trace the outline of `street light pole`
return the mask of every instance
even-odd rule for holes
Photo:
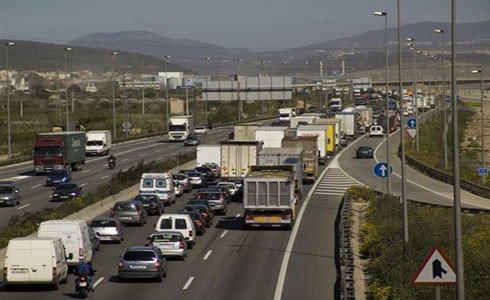
[[[67,58],[67,53],[73,50],[69,47],[66,48],[64,48],[64,57],[65,85],[65,98],[66,118],[66,124],[65,131],[68,131],[69,127],[69,118],[68,91],[68,83],[67,85],[68,77]]]
[[[9,94],[10,90],[9,69],[9,60],[8,51],[10,46],[14,46],[16,44],[13,42],[8,42],[4,45],[6,45],[6,87],[7,109],[7,115],[8,137],[8,157],[9,159],[12,157],[12,153],[11,132],[11,124],[10,105],[10,99]]]
[[[208,84],[209,86],[208,76],[206,76],[206,97],[204,105],[205,107],[205,124],[208,125],[209,125],[208,120],[208,102],[209,88]],[[212,58],[209,57],[205,57],[205,60],[208,61]]]
[[[443,120],[444,126],[443,133],[444,155],[444,161],[445,169],[449,168],[448,167],[448,160],[447,137],[447,111],[446,94],[447,90],[446,90],[445,67],[446,60],[445,57],[445,43],[444,30],[440,29],[435,29],[434,32],[437,33],[441,34],[441,42],[442,56],[443,54],[442,61],[442,86],[443,108]]]
[[[243,111],[243,107],[242,102],[240,96],[240,78],[238,73],[237,75],[237,93],[238,111],[238,121],[241,121],[241,119]],[[239,58],[237,59],[237,63],[238,63],[244,60],[241,59]]]
[[[386,164],[388,165],[388,169],[390,169],[390,157],[389,144],[390,126],[389,107],[388,84],[389,76],[388,72],[389,68],[388,52],[387,46],[388,44],[387,29],[387,19],[388,15],[387,12],[375,12],[374,15],[384,17],[385,37],[385,90],[386,88],[385,95],[385,116],[386,122],[385,126],[386,130]],[[388,176],[386,177],[387,187],[386,186],[387,195],[391,195],[391,187],[390,170],[388,170]],[[352,94],[352,87],[351,89],[351,96]]]
[[[472,73],[476,74],[480,74],[480,96],[481,110],[481,133],[482,153],[482,168],[486,168],[485,148],[485,144],[484,135],[485,134],[484,129],[484,102],[483,77],[483,72],[480,68],[480,70],[473,70]],[[486,175],[482,175],[482,184],[485,184],[486,180]]]
[[[166,103],[166,127],[168,131],[168,124],[170,116],[170,112],[169,110],[170,104],[169,106],[170,100],[168,94],[168,65],[168,59],[172,57],[170,55],[166,55],[165,58],[165,81]]]
[[[403,206],[403,218],[404,236],[404,240],[407,244],[409,240],[408,223],[408,211],[406,193],[406,168],[405,145],[405,139],[404,141],[405,133],[404,128],[405,126],[403,112],[403,105],[402,72],[402,64],[401,41],[401,31],[400,4],[400,0],[397,0],[397,21],[398,43],[398,66],[399,88],[399,95],[401,107],[400,112],[400,129],[401,151],[401,198]]]
[[[116,112],[115,95],[114,76],[114,58],[117,54],[118,56],[118,52],[112,52],[111,55],[111,89],[112,93],[111,94],[112,98],[113,114],[113,134],[115,140],[117,137],[116,117]]]

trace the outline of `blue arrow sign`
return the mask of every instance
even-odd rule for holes
[[[488,172],[487,168],[478,168],[478,175],[483,176],[487,176]]]
[[[382,178],[386,178],[388,175],[388,167],[387,163],[383,162],[376,164],[373,169],[373,174],[374,172],[375,176]],[[393,169],[391,165],[389,174],[391,175],[393,173]]]
[[[413,129],[417,128],[416,127],[417,122],[415,118],[410,118],[412,119],[408,119],[407,122],[407,128]]]

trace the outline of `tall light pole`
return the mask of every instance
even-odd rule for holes
[[[116,117],[116,110],[115,97],[114,68],[114,59],[117,54],[118,56],[118,52],[112,52],[111,55],[111,88],[112,94],[111,92],[113,111],[113,135],[115,140],[117,137]]]
[[[445,169],[449,168],[448,167],[448,159],[447,136],[447,115],[446,90],[445,67],[446,62],[445,53],[445,43],[444,30],[440,29],[435,29],[434,32],[440,34],[441,34],[441,38],[442,62],[442,87],[443,109],[443,120],[444,126],[443,133],[444,155],[444,161]]]
[[[165,81],[166,105],[166,117],[167,131],[168,129],[168,124],[170,116],[170,104],[169,106],[170,101],[168,93],[168,61],[171,57],[170,55],[166,55],[165,58]]]
[[[485,135],[484,128],[484,100],[483,79],[483,72],[480,68],[479,70],[475,70],[471,71],[471,73],[476,74],[480,74],[480,93],[481,113],[481,133],[482,153],[482,168],[486,168],[485,153],[485,146],[484,133]],[[485,184],[486,178],[486,176],[482,176],[482,183]]]
[[[464,300],[465,296],[464,287],[464,274],[463,253],[462,236],[461,213],[460,177],[459,160],[459,148],[458,125],[458,103],[456,86],[457,82],[456,77],[456,53],[455,49],[456,41],[455,33],[456,13],[456,0],[451,0],[451,87],[452,109],[452,126],[453,158],[453,180],[454,208],[455,212],[454,216],[455,236],[455,257],[456,261],[457,295],[457,300]]]
[[[209,91],[208,80],[208,76],[206,76],[206,90],[207,88],[206,94],[205,105],[205,124],[208,125],[208,97]],[[212,58],[208,57],[205,57],[205,61],[208,61]]]
[[[403,108],[402,69],[402,63],[401,40],[401,31],[400,0],[397,0],[397,24],[398,46],[398,63],[399,95],[401,107],[400,114],[400,129],[401,151],[401,198],[403,206],[403,216],[404,238],[405,243],[408,243],[409,239],[408,224],[408,210],[406,194],[406,167],[405,146],[405,142],[404,138],[405,134],[405,126],[403,112]]]
[[[241,121],[241,117],[243,112],[243,107],[240,96],[240,81],[239,74],[237,74],[237,94],[238,112],[238,121]],[[238,65],[244,59],[238,58],[237,61]]]
[[[389,77],[388,70],[389,70],[388,51],[387,44],[388,46],[387,27],[387,19],[388,15],[387,12],[375,12],[374,15],[377,16],[384,17],[385,33],[385,87],[386,91],[385,92],[385,112],[386,122],[385,126],[386,130],[386,163],[390,169],[390,155],[389,146],[390,124],[389,107],[388,84]],[[387,195],[391,195],[391,181],[389,171],[388,172],[388,176],[386,177],[387,189]],[[351,93],[352,95],[352,88]]]
[[[4,45],[6,45],[6,87],[7,109],[7,114],[8,136],[8,158],[12,158],[12,154],[11,133],[11,124],[10,105],[10,99],[9,94],[10,90],[9,69],[9,54],[8,56],[9,47],[13,46],[16,44],[13,42],[8,42]]]
[[[419,151],[419,136],[418,131],[419,133],[418,114],[418,110],[417,91],[416,70],[416,54],[415,39],[413,38],[407,38],[407,39],[410,43],[406,44],[411,47],[409,49],[413,51],[412,54],[413,65],[412,66],[412,88],[413,92],[412,99],[412,108],[415,107],[415,118],[417,122],[416,123],[416,131],[417,133],[415,138],[416,150],[417,154]]]
[[[67,59],[67,53],[73,50],[72,49],[71,47],[67,47],[65,48],[64,49],[64,61],[65,81],[65,96],[66,116],[66,124],[65,131],[68,131],[69,125],[69,118],[68,91],[68,83],[67,85],[68,80],[68,76]]]

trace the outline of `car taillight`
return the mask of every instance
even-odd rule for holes
[[[87,277],[83,276],[80,278],[80,282],[86,282],[86,278]]]
[[[204,223],[200,220],[197,220],[196,223],[198,226],[202,226],[203,224]]]
[[[149,245],[151,247],[153,247],[154,243],[153,245],[153,242],[150,242]]]
[[[83,248],[79,248],[79,255],[81,258],[84,254]]]
[[[252,215],[249,214],[245,215],[246,220],[251,220],[255,217]]]
[[[157,203],[152,203],[152,207],[155,208],[157,208],[158,207]]]
[[[142,210],[140,209],[138,209],[137,212],[140,216],[142,212]]]
[[[189,230],[189,237],[192,237],[193,235],[193,234],[192,230]]]
[[[55,278],[57,274],[57,272],[55,271],[57,271],[56,267],[53,267],[52,270],[52,277]]]
[[[159,268],[161,264],[159,261],[157,261],[154,263],[154,267],[156,268]]]
[[[187,185],[189,184],[189,180],[187,178],[185,181],[186,186]]]
[[[221,193],[220,195],[220,200],[223,201],[224,201],[224,197]]]
[[[119,269],[120,268],[124,267],[124,262],[121,260],[119,260],[118,265]]]
[[[179,249],[184,249],[185,247],[185,245],[183,241],[180,241],[179,244]]]
[[[205,219],[209,217],[210,216],[206,213],[203,213],[203,218],[205,218]]]
[[[197,194],[196,197],[196,199],[200,200],[201,199],[201,195],[199,194]]]
[[[8,269],[9,268],[5,267],[3,269],[3,275],[4,281],[7,277]]]

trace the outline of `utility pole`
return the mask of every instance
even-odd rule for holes
[[[67,58],[67,53],[73,50],[69,47],[66,48],[64,48],[64,66],[65,76],[64,80],[65,86],[65,100],[66,126],[66,130],[64,131],[68,131],[69,129],[69,109],[68,90],[68,77]]]
[[[419,133],[418,116],[418,111],[417,90],[416,69],[416,54],[415,39],[413,38],[407,38],[407,41],[412,42],[406,45],[411,46],[409,50],[412,50],[412,100],[412,108],[415,107],[415,111],[416,127],[416,131],[417,133],[415,139],[416,151],[418,154],[419,150],[419,136],[418,131]]]
[[[6,87],[7,109],[7,115],[8,137],[8,158],[10,159],[12,156],[12,152],[11,133],[11,125],[10,104],[10,89],[9,68],[9,58],[8,51],[10,46],[14,46],[16,44],[13,42],[8,42],[4,45],[6,45]]]
[[[445,39],[444,35],[445,31],[441,29],[435,29],[434,32],[441,34],[441,40],[442,56],[443,54],[442,61],[442,86],[443,108],[443,121],[444,125],[443,134],[444,156],[444,162],[446,171],[448,167],[448,160],[447,137],[447,105],[446,96],[447,88],[446,90],[445,67],[446,62],[445,53]]]
[[[143,83],[142,90],[142,114],[144,117],[145,113],[145,86]]]
[[[483,78],[483,72],[480,68],[479,70],[473,70],[472,73],[476,74],[480,74],[480,92],[481,114],[481,133],[482,155],[482,168],[486,168],[486,159],[485,154],[486,156],[485,145],[485,141],[484,136],[485,138],[484,121],[484,99]],[[485,184],[486,180],[486,174],[480,177],[482,177],[482,184]]]
[[[168,93],[168,69],[167,67],[168,63],[168,59],[172,57],[170,55],[166,55],[165,58],[165,87],[166,99],[165,97],[166,105],[166,128],[168,132],[168,125],[170,114],[170,104],[169,106],[170,101]]]
[[[189,115],[189,101],[188,88],[189,87],[185,86],[185,90],[186,104],[186,115]]]
[[[117,54],[118,56],[118,52],[112,52],[111,55],[111,90],[113,114],[113,136],[115,140],[117,137],[116,115],[115,93],[114,78],[114,58]]]

